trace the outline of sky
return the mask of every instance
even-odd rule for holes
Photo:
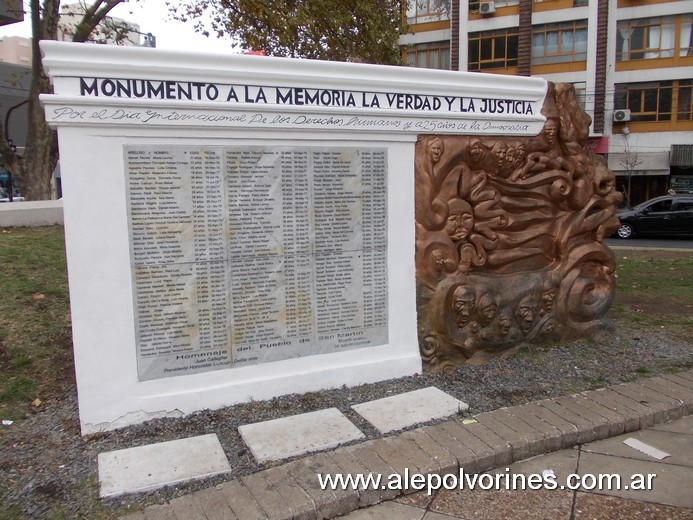
[[[121,3],[111,11],[111,15],[139,25],[141,32],[147,33],[151,32],[157,39],[157,48],[173,50],[191,50],[204,52],[227,53],[231,50],[231,43],[229,39],[219,39],[195,33],[192,23],[184,24],[170,19],[165,4],[165,0],[141,0],[137,2],[132,1]],[[27,12],[23,23],[0,27],[0,37],[17,35],[31,37],[30,22],[30,16]],[[75,3],[70,0],[62,3],[64,4]],[[240,51],[234,49],[235,54]]]

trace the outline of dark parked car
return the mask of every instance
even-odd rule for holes
[[[693,235],[693,195],[679,195],[660,196],[642,203],[630,209],[617,211],[617,215],[620,220],[621,224],[616,234],[621,239],[631,238],[634,234],[651,235]]]

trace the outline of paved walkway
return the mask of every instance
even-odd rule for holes
[[[453,518],[634,518],[691,518],[693,479],[693,418],[687,416],[693,412],[693,370],[564,397],[560,397],[476,415],[473,421],[457,419],[317,454],[173,500],[122,518],[127,520],[190,519],[305,519],[345,517],[350,520],[371,518],[443,520]],[[653,491],[632,490],[588,492],[584,490],[490,491],[442,491],[430,497],[425,493],[407,494],[393,489],[321,490],[315,474],[353,474],[406,475],[459,474],[461,467],[468,475],[497,469],[495,473],[529,472],[541,475],[546,469],[554,472],[558,486],[571,474],[619,473],[629,485],[634,474],[656,474]],[[643,442],[641,449],[657,448],[671,455],[661,461],[622,442],[629,437]]]

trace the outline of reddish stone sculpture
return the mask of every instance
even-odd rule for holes
[[[448,370],[465,363],[501,354],[521,344],[576,338],[591,333],[612,303],[614,287],[614,256],[602,241],[619,227],[615,212],[622,195],[615,191],[615,178],[603,159],[585,150],[590,120],[578,105],[572,85],[551,84],[542,112],[547,119],[541,134],[535,137],[420,136],[416,146],[416,259],[419,344],[426,371]]]

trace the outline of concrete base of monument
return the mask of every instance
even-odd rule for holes
[[[100,498],[116,497],[123,494],[149,491],[167,485],[229,473],[231,469],[216,434],[210,434],[191,438],[178,440],[102,453],[98,456],[100,491]]]
[[[265,400],[292,393],[302,393],[377,382],[422,373],[421,359],[417,351],[408,356],[396,357],[385,354],[391,347],[377,347],[342,353],[293,359],[258,366],[246,367],[126,385],[119,388],[103,389],[99,400],[82,395],[79,402],[82,436],[107,431],[163,417],[182,417],[204,409],[217,409],[254,400]]]

